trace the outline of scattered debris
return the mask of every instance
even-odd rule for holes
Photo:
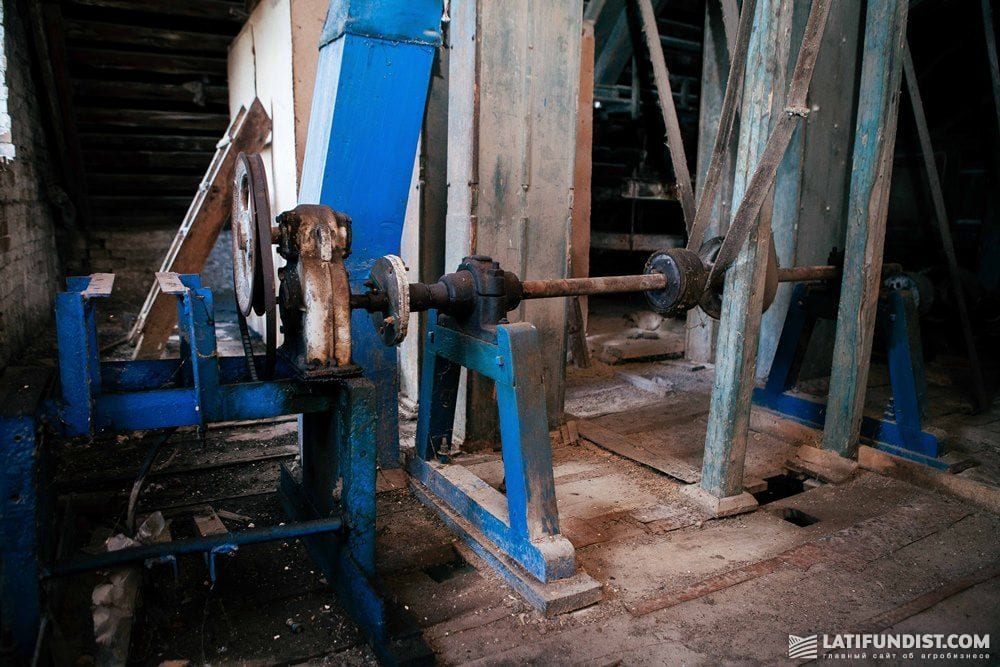
[[[625,319],[639,329],[647,331],[654,331],[659,329],[664,321],[663,317],[656,313],[651,311],[637,311],[628,314]]]
[[[132,628],[142,577],[142,568],[135,565],[116,569],[110,572],[106,578],[93,589],[91,599],[95,641],[98,648],[97,664],[124,664],[128,657]],[[120,533],[105,539],[106,551],[115,551],[143,544],[149,544],[170,539],[168,525],[160,511],[149,514],[140,525],[134,539]]]

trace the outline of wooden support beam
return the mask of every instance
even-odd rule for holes
[[[823,447],[852,458],[857,450],[861,419],[864,406],[881,275],[884,239],[892,171],[908,4],[907,0],[870,0],[867,6],[860,88],[861,92],[857,114],[850,192],[848,200],[848,220],[844,266],[824,435]]]
[[[72,92],[69,79],[61,9],[57,2],[27,2],[30,20],[34,60],[43,84],[41,88],[51,137],[50,151],[54,157],[52,164],[60,171],[67,190],[77,210],[78,222],[85,227],[90,223],[89,201],[86,190],[85,173],[79,137],[76,126]]]
[[[727,250],[735,253],[735,260],[725,275],[725,293],[720,321],[717,358],[707,433],[701,492],[713,501],[716,513],[756,504],[743,490],[743,472],[768,259],[771,248],[770,225],[770,193],[797,120],[806,115],[808,90],[829,11],[829,0],[813,0],[787,94],[783,95],[788,57],[788,37],[794,23],[795,3],[778,0],[762,0],[754,9],[754,29],[747,48],[747,70],[745,74],[740,137],[733,193],[736,216],[720,252],[713,274],[724,264]]]
[[[211,132],[226,128],[227,120],[225,113],[206,113],[137,109],[93,108],[78,108],[77,113],[78,123],[82,126],[91,126],[99,130],[112,127],[147,128],[162,128]]]
[[[594,60],[595,50],[594,23],[584,20],[581,41],[580,79],[577,108],[577,124],[570,248],[570,276],[575,277],[589,277],[591,240],[591,196],[594,101]],[[580,334],[585,336],[588,311],[588,301],[585,295],[579,298],[575,307],[581,313]]]
[[[737,104],[736,91],[742,89],[742,68],[734,79],[732,98],[726,107],[724,100],[728,92],[732,58],[736,57],[739,10],[734,0],[708,1],[706,5],[702,70],[699,111],[699,131],[696,186],[696,218],[704,220],[698,233],[700,237],[689,244],[693,249],[699,247],[703,238],[711,238],[725,231],[731,216],[731,208],[735,146],[731,140]],[[687,313],[685,357],[692,361],[714,363],[717,322],[700,308],[694,308]],[[717,144],[725,157],[717,162],[716,185],[712,187],[708,200],[704,198],[710,167]],[[726,111],[733,117],[723,124]],[[741,60],[745,64],[745,47]]]
[[[247,111],[241,110],[226,133],[226,139],[218,148],[161,267],[162,272],[189,273],[200,273],[229,214],[232,170],[239,152],[258,152],[263,149],[271,130],[271,119],[256,98]],[[176,321],[176,306],[173,300],[161,294],[155,280],[128,339],[135,344],[134,358],[159,358]]]
[[[1000,129],[1000,64],[998,58],[996,35],[993,22],[991,4],[993,0],[981,0],[981,8],[988,61],[991,77],[995,112],[997,116],[998,129]]]
[[[961,327],[973,381],[974,396],[973,405],[978,410],[985,410],[990,406],[967,307],[964,283],[960,274],[951,233],[945,203],[917,78],[909,48],[904,43],[903,52],[903,65],[905,78],[917,129],[937,225],[956,300],[959,316],[959,323]]]
[[[613,85],[617,83],[634,52],[625,2],[616,1],[604,4],[603,9],[595,19],[595,84],[600,85]],[[653,0],[654,9],[658,11],[665,4],[666,0]]]
[[[224,85],[204,84],[196,80],[181,84],[177,83],[120,81],[87,79],[77,79],[72,82],[73,93],[78,99],[95,98],[104,101],[111,100],[149,100],[190,103],[195,106],[203,107],[209,105],[225,108],[228,103],[228,88]]]
[[[686,227],[690,231],[694,218],[694,198],[690,173],[684,148],[677,114],[657,22],[656,15],[652,0],[635,0],[638,4],[644,34],[652,66],[654,79],[666,133],[666,140],[677,185],[681,206]]]
[[[247,17],[241,2],[233,2],[226,0],[172,0],[168,3],[151,3],[145,0],[67,0],[67,4],[73,4],[97,8],[133,11],[174,16],[186,16],[200,19],[229,21],[242,23]]]
[[[762,310],[763,290],[771,221],[765,211],[761,216],[760,225],[751,235],[726,275],[725,294],[719,326],[717,359],[706,439],[701,485],[703,491],[717,498],[739,496],[743,491],[743,473],[757,345],[757,333]],[[753,30],[749,38],[741,113],[741,124],[733,191],[733,208],[738,207],[748,189],[751,176],[764,151],[770,128],[784,108],[781,82],[775,76],[784,69],[780,65],[781,42],[783,33],[782,0],[758,0],[755,7],[744,7],[754,10]]]
[[[566,277],[572,213],[583,8],[581,0],[559,0],[541,3],[522,0],[500,3],[483,0],[477,3],[456,3],[451,29],[468,34],[463,24],[471,7],[459,8],[459,4],[475,4],[475,41],[464,46],[476,48],[471,54],[460,46],[453,49],[449,93],[455,103],[449,107],[449,147],[448,256],[454,252],[486,254],[525,279]],[[513,321],[530,321],[547,341],[542,353],[543,377],[550,430],[561,423],[565,387],[564,372],[566,353],[566,305],[563,299],[527,301],[507,316]],[[490,421],[490,410],[496,403],[491,382],[472,383],[467,396],[465,440],[485,439],[487,434],[476,426],[476,420]]]
[[[75,41],[83,41],[94,42],[106,47],[116,45],[142,46],[175,51],[225,51],[233,39],[228,35],[174,30],[162,27],[155,28],[132,25],[118,25],[109,22],[95,21],[67,20],[65,26],[65,35]]]
[[[139,71],[143,73],[205,75],[226,76],[227,61],[223,58],[143,52],[121,51],[108,49],[86,48],[68,48],[68,57],[77,65],[103,70]]]

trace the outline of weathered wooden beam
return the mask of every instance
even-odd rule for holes
[[[728,173],[723,180],[723,171],[731,152],[731,139],[744,87],[744,77],[748,50],[754,25],[753,21],[757,0],[747,0],[743,6],[736,39],[733,48],[729,50],[730,58],[727,69],[725,88],[711,145],[711,151],[698,166],[705,171],[699,187],[699,198],[694,221],[689,231],[689,248],[698,249],[707,237],[707,233],[713,221],[713,212],[724,213],[726,217],[717,224],[714,231],[723,232],[728,226],[729,220],[730,202],[715,204],[721,182],[725,182],[728,189],[732,188],[732,176]],[[712,43],[719,41],[718,29]]]
[[[79,108],[76,113],[79,125],[92,125],[99,129],[111,126],[117,127],[158,128],[193,130],[200,130],[206,132],[218,131],[226,127],[227,117],[224,113],[214,113],[186,112],[134,109],[96,108]]]
[[[591,233],[591,193],[593,138],[594,68],[595,47],[594,23],[584,20],[581,40],[580,79],[577,107],[577,123],[570,247],[570,276],[575,277],[589,277]],[[581,314],[579,335],[585,336],[588,311],[588,300],[585,296],[577,299],[575,307]]]
[[[205,152],[180,151],[136,151],[124,149],[122,150],[91,150],[86,153],[86,164],[89,170],[95,167],[104,167],[105,172],[124,171],[136,168],[158,170],[176,170],[190,168],[196,170],[204,169],[207,157]]]
[[[704,219],[700,236],[710,238],[720,233],[728,226],[732,193],[733,173],[732,166],[735,162],[735,146],[731,140],[731,126],[725,135],[724,156],[718,167],[722,179],[708,203],[702,199],[715,144],[720,131],[723,107],[729,77],[731,56],[735,55],[740,11],[733,0],[713,1],[706,2],[702,72],[699,105],[699,128],[695,196],[699,206],[709,206],[701,215]],[[717,322],[698,307],[687,312],[685,357],[690,361],[714,363]],[[742,75],[735,80],[742,89]],[[700,211],[696,207],[696,219]]]
[[[196,188],[200,180],[200,175],[167,173],[160,174],[150,173],[130,173],[112,174],[89,171],[86,177],[88,188],[92,195],[97,196],[108,193],[116,193],[124,191],[134,195],[138,194],[155,195],[166,194],[189,193]],[[188,196],[187,203],[191,202]],[[148,198],[145,205],[149,203]]]
[[[449,207],[449,240],[454,232],[454,247],[468,247],[470,251],[491,256],[503,267],[527,278],[566,278],[574,176],[583,7],[582,0],[563,0],[541,3],[522,0],[500,3],[485,1],[477,2],[475,55],[472,97],[449,109],[449,114],[472,113],[450,136],[451,157],[461,160],[466,176],[450,177]],[[541,300],[523,303],[509,318],[533,323],[546,342],[541,353],[549,428],[560,425],[564,395],[566,308],[562,300]],[[489,417],[488,407],[496,405],[490,382],[469,391],[465,436],[476,433],[475,420]],[[468,67],[467,53],[451,52],[457,66]],[[455,92],[463,84],[453,77],[451,83]],[[464,223],[471,226],[471,230],[455,229]]]
[[[68,55],[75,65],[99,69],[127,71],[140,71],[144,73],[212,75],[225,78],[227,70],[227,60],[223,58],[157,53],[122,51],[106,49],[74,47],[68,49]]]
[[[61,9],[57,2],[27,2],[31,26],[34,61],[43,82],[45,108],[52,140],[49,150],[54,156],[53,163],[62,176],[67,190],[76,206],[78,219],[82,226],[88,226],[90,215],[80,141],[76,126],[74,107],[69,79]]]
[[[938,229],[956,300],[956,304],[973,382],[974,396],[973,406],[978,410],[986,410],[989,406],[989,402],[967,306],[964,282],[960,273],[953,242],[941,184],[918,83],[909,48],[904,43],[903,52],[903,69],[916,125]]]
[[[68,4],[72,4],[107,9],[125,10],[156,14],[193,17],[199,19],[231,21],[242,23],[248,16],[243,8],[243,2],[223,0],[172,0],[167,3],[151,3],[146,0],[68,0]]]
[[[213,106],[225,108],[228,103],[228,88],[224,85],[204,84],[196,80],[181,84],[175,83],[156,83],[91,79],[77,79],[72,82],[73,95],[81,100],[88,97],[97,98],[104,101],[109,99],[120,100],[148,100],[178,102],[187,102],[197,106]]]
[[[786,152],[795,129],[809,113],[807,98],[830,7],[831,0],[814,0],[809,14],[785,103],[784,113],[778,115],[752,173],[748,178],[745,193],[740,200],[724,242],[718,253],[709,278],[710,283],[727,270],[748,238],[763,205],[774,185],[778,170]],[[786,50],[779,48],[776,75],[784,80]],[[789,25],[781,43],[787,47],[787,38],[794,12],[791,7],[787,12]]]
[[[600,85],[612,85],[617,83],[634,52],[629,26],[625,2],[618,1],[606,4],[602,13],[595,21],[596,54],[595,61],[595,84]],[[653,0],[654,9],[658,12],[667,0]]]
[[[754,9],[754,29],[748,45],[741,117],[741,129],[732,200],[738,212],[727,239],[734,234],[738,222],[743,221],[745,238],[735,237],[741,247],[725,276],[725,293],[719,327],[718,351],[706,440],[700,500],[713,500],[715,513],[730,513],[755,506],[756,501],[743,491],[743,476],[768,252],[770,247],[770,213],[767,201],[777,168],[789,140],[795,118],[805,114],[806,97],[830,5],[826,0],[814,0],[786,98],[783,94],[789,34],[794,15],[794,4],[777,0],[762,0]]]
[[[908,4],[906,0],[870,0],[867,6],[860,86],[861,93],[857,114],[849,203],[844,266],[824,435],[823,446],[845,456],[856,454],[866,391],[881,274],[883,249],[893,162]]]
[[[981,0],[981,8],[988,61],[991,77],[994,102],[994,109],[997,116],[998,129],[1000,129],[1000,63],[998,63],[998,54],[991,6],[992,0]]]
[[[227,50],[232,39],[227,35],[166,29],[161,27],[156,28],[133,25],[120,25],[110,22],[96,21],[66,20],[65,25],[65,35],[73,40],[98,42],[103,46],[122,45],[151,47],[173,51],[195,51],[203,53],[214,50],[223,53]]]
[[[213,151],[218,142],[218,137],[207,136],[185,135],[113,133],[98,131],[85,131],[80,134],[81,145],[89,149],[113,149],[163,151],[179,151],[198,152]]]
[[[686,227],[690,231],[694,218],[694,198],[691,178],[681,134],[679,122],[672,92],[654,7],[651,0],[635,0],[638,4],[644,34],[653,70],[653,75],[664,125],[667,145],[677,185],[681,206]]]
[[[250,108],[238,114],[227,132],[227,140],[219,146],[161,267],[161,271],[180,273],[200,273],[228,216],[230,207],[231,177],[237,155],[241,152],[258,152],[263,149],[271,129],[271,119],[256,98]],[[160,356],[176,321],[176,307],[174,300],[161,294],[155,280],[128,338],[135,344],[134,358],[156,358]]]

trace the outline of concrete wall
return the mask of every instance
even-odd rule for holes
[[[41,113],[31,75],[29,56],[31,49],[27,34],[26,15],[13,0],[2,0],[3,56],[0,60],[0,77],[6,81],[8,113],[10,117],[10,135],[16,156],[11,160],[0,160],[0,367],[7,366],[51,318],[53,297],[58,287],[59,267],[55,237],[54,210],[49,203],[50,175],[44,135],[39,119]]]

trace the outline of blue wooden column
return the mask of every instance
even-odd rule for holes
[[[299,198],[299,203],[322,203],[351,216],[353,223],[352,252],[347,261],[353,291],[360,291],[374,261],[385,254],[399,254],[402,228],[417,143],[422,123],[435,48],[440,41],[441,0],[332,0],[320,41],[320,51]],[[398,383],[396,349],[383,346],[364,311],[357,311],[352,319],[354,359],[377,385],[377,438],[380,463],[386,467],[398,467]]]
[[[904,0],[870,0],[867,5],[859,103],[856,124],[844,251],[845,257],[823,442],[823,448],[847,457],[855,457],[862,420],[881,281],[882,263],[897,124],[908,1]]]
[[[749,426],[750,406],[757,352],[767,255],[771,230],[770,207],[765,204],[757,230],[752,233],[725,277],[725,288],[717,341],[716,364],[700,487],[692,487],[690,492],[716,515],[747,511],[756,506],[756,501],[743,490],[744,467]],[[784,75],[785,59],[782,55],[793,5],[786,0],[758,0],[748,49],[732,199],[733,211],[739,207],[778,115],[784,112]],[[719,503],[727,498],[725,506]]]

